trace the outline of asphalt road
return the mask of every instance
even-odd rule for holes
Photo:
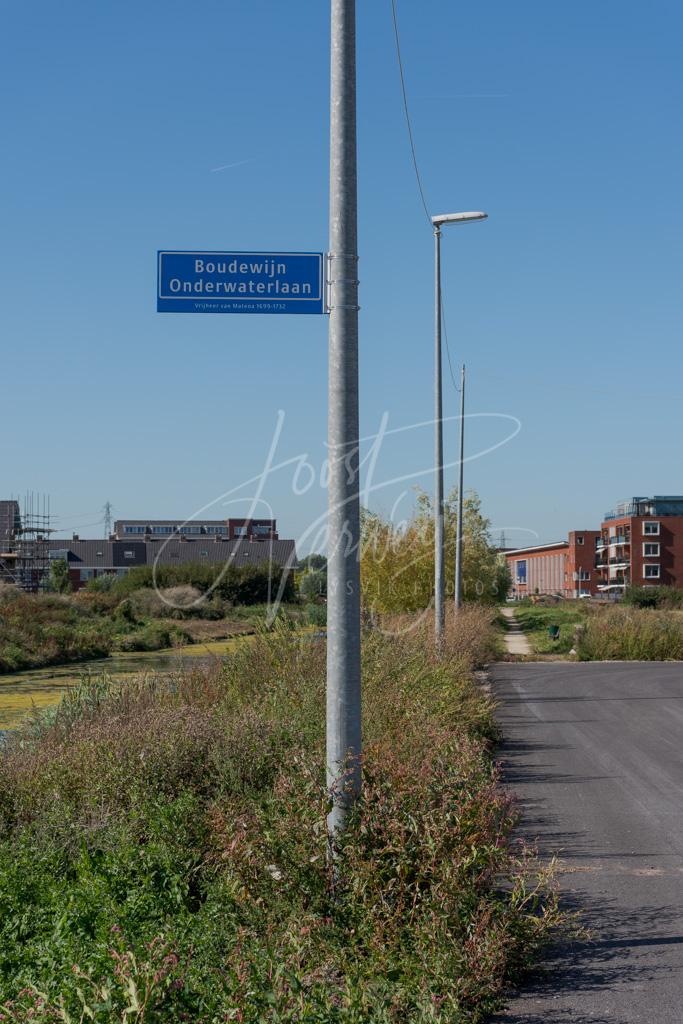
[[[499,755],[507,785],[520,796],[523,835],[537,841],[542,856],[560,855],[562,863],[559,879],[567,906],[580,910],[593,939],[552,951],[543,972],[510,1000],[507,1010],[493,1019],[501,1024],[683,1024],[683,665],[672,663],[500,663],[492,672],[492,688],[499,702],[498,719],[506,737]]]

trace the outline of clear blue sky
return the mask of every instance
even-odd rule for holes
[[[225,0],[32,3],[2,4],[2,237],[0,498],[32,489],[49,493],[61,526],[95,536],[100,508],[109,498],[120,516],[188,516],[257,473],[265,459],[279,408],[286,414],[276,461],[306,453],[318,467],[325,454],[326,318],[156,314],[156,249],[323,250],[327,247],[329,5],[323,0]],[[444,232],[445,301],[452,359],[468,363],[468,412],[518,417],[522,429],[511,442],[467,465],[468,484],[478,490],[494,526],[512,541],[561,538],[568,529],[595,526],[604,510],[631,494],[681,493],[683,181],[681,36],[683,9],[677,0],[577,0],[573,3],[399,0],[404,60],[418,154],[431,211],[486,209],[490,221]],[[367,0],[358,4],[362,433],[376,433],[385,412],[393,429],[432,419],[432,237],[418,198],[403,120],[389,0]],[[381,447],[374,483],[410,474],[416,477],[374,492],[371,504],[385,512],[413,482],[431,488],[432,430],[424,427],[395,435]],[[326,504],[320,484],[294,494],[291,469],[272,474],[264,490],[286,536],[300,537]],[[468,450],[480,452],[511,433],[511,420],[477,417],[468,421]],[[457,437],[454,423],[446,428],[446,454],[455,459]],[[454,414],[458,397],[449,383],[446,402]]]

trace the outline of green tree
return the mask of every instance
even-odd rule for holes
[[[68,562],[64,559],[56,559],[50,565],[49,588],[54,592],[62,594],[69,593],[73,590],[69,574]]]
[[[312,601],[326,597],[327,589],[327,572],[320,569],[313,569],[304,573],[299,582],[299,590],[301,597],[307,600]]]
[[[427,494],[419,492],[414,517],[401,528],[368,511],[363,512],[362,523],[361,579],[364,603],[368,608],[381,612],[417,611],[426,608],[432,600],[434,581],[434,521],[431,500]],[[463,538],[463,595],[465,600],[491,604],[503,601],[509,588],[509,575],[505,563],[491,543],[490,522],[482,513],[480,498],[471,491],[464,499]],[[446,592],[449,597],[454,596],[455,546],[457,520],[457,492],[452,492],[445,503],[445,527]]]
[[[113,590],[118,578],[115,573],[107,573],[91,579],[87,583],[85,589],[90,592],[103,593],[107,593]]]
[[[312,553],[299,560],[299,569],[304,570],[321,570],[326,572],[327,568],[327,559],[324,555],[316,553]]]

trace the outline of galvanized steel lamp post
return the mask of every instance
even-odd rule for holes
[[[328,435],[329,454],[328,523],[328,620],[327,643],[327,783],[330,800],[328,827],[331,853],[335,855],[335,836],[342,831],[361,786],[360,551],[358,325],[355,0],[331,0],[330,235],[330,250],[328,259],[329,345],[329,386]]]
[[[483,212],[462,212],[438,215],[431,218],[434,229],[435,243],[435,494],[434,505],[435,527],[435,641],[438,650],[443,637],[445,625],[445,578],[444,555],[444,504],[442,383],[442,356],[441,335],[442,313],[441,284],[441,225],[452,223],[466,223],[486,219],[488,215]]]
[[[461,606],[463,598],[462,575],[462,564],[464,524],[463,520],[464,512],[464,430],[465,408],[465,365],[463,364],[461,370],[460,413],[459,458],[459,475],[457,509],[456,545],[454,602],[456,613]]]

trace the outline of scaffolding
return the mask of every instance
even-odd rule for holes
[[[13,566],[13,575],[16,586],[23,591],[34,593],[47,588],[50,570],[50,536],[53,531],[50,526],[50,500],[48,496],[29,492],[24,497],[20,521],[10,533],[10,562]]]
[[[16,583],[15,574],[16,563],[15,534],[17,528],[21,526],[21,520],[19,503],[14,499],[0,501],[0,582],[7,583]]]

